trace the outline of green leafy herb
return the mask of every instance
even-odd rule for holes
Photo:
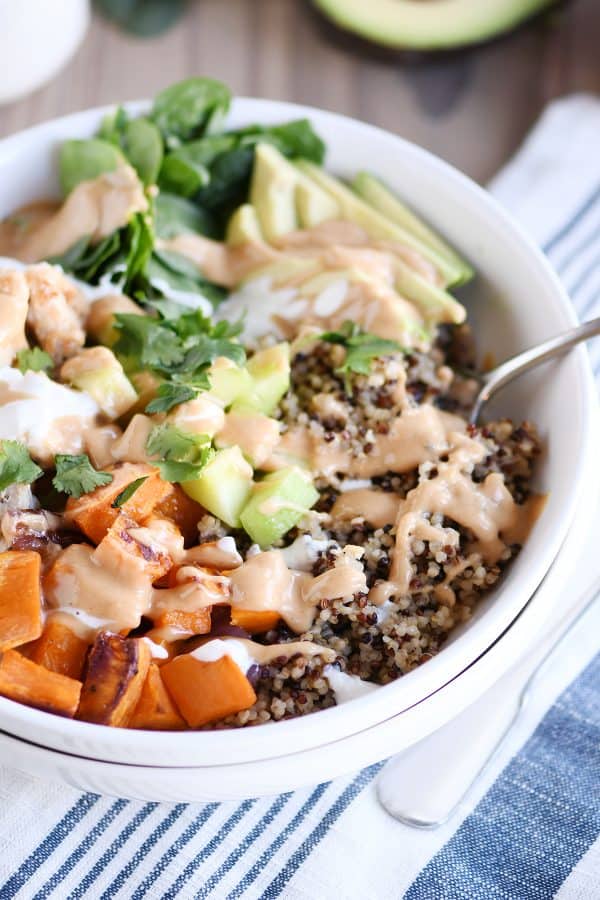
[[[124,160],[123,156],[113,144],[98,138],[83,140],[68,140],[63,143],[60,150],[59,163],[59,175],[61,187],[64,195],[68,194],[81,182],[95,178],[104,173],[115,170]]]
[[[111,474],[99,471],[93,468],[87,454],[75,455],[57,454],[55,458],[56,473],[52,481],[53,486],[58,490],[76,498],[92,491],[101,486],[111,483],[114,478]]]
[[[157,236],[167,240],[181,234],[192,233],[199,233],[211,237],[216,236],[215,223],[207,212],[194,203],[180,196],[161,191],[155,201],[155,230]]]
[[[146,444],[146,449],[149,455],[159,458],[153,463],[160,469],[162,478],[172,482],[178,482],[190,480],[197,478],[200,472],[214,456],[215,452],[211,445],[211,440],[209,435],[188,433],[170,424],[165,423],[154,428],[150,434]]]
[[[122,147],[126,157],[136,170],[142,182],[147,185],[156,183],[161,166],[163,155],[163,143],[161,135],[155,124],[146,118],[141,117],[126,123],[123,129],[122,138]]]
[[[156,397],[146,406],[145,412],[151,414],[167,412],[176,406],[193,399],[199,394],[200,388],[188,384],[172,381],[161,385],[158,389]],[[210,383],[207,377],[207,386],[210,387]]]
[[[17,354],[17,365],[22,374],[27,371],[44,372],[51,370],[54,366],[53,358],[45,351],[38,347],[20,350]]]
[[[387,340],[363,331],[354,323],[350,321],[345,321],[338,331],[326,332],[320,335],[320,340],[330,343],[342,345],[347,352],[343,363],[336,371],[347,377],[349,373],[366,374],[370,372],[373,359],[379,357],[399,352],[403,348],[395,341]]]
[[[42,473],[42,469],[33,462],[25,445],[17,441],[11,440],[0,440],[0,490],[4,490],[13,483],[28,484],[36,480]]]
[[[212,362],[218,357],[225,356],[241,366],[245,360],[245,349],[234,339],[242,329],[240,323],[232,324],[224,321],[213,324],[197,310],[169,318],[174,305],[157,301],[154,305],[168,315],[160,319],[129,314],[116,314],[115,327],[120,333],[113,349],[128,369],[149,369],[167,378],[166,382],[160,385],[156,396],[145,409],[149,413],[167,412],[175,406],[195,398],[199,392],[210,389],[208,370]]]
[[[152,110],[151,117],[162,133],[167,145],[176,145],[197,135],[210,132],[218,126],[228,111],[231,100],[231,94],[228,88],[221,82],[208,78],[195,77],[179,82],[165,89],[156,96]]]
[[[148,476],[142,476],[129,484],[119,493],[112,504],[112,508],[121,508],[135,493],[142,484],[147,480]]]

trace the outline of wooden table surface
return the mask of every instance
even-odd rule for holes
[[[384,56],[341,38],[311,11],[308,0],[193,0],[184,20],[166,34],[151,40],[131,38],[97,16],[75,58],[49,85],[22,101],[0,108],[0,137],[48,118],[90,106],[152,95],[163,86],[193,74],[206,74],[225,80],[236,93],[297,101],[349,114],[396,132],[434,151],[478,180],[485,182],[512,153],[545,105],[551,98],[574,91],[600,92],[600,0],[572,0],[561,10],[493,44],[441,57]]]

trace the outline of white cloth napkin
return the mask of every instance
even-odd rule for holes
[[[176,897],[254,898],[384,900],[406,896],[421,900],[494,900],[544,900],[557,892],[561,900],[587,900],[600,894],[600,842],[565,846],[560,869],[555,866],[558,851],[531,846],[531,868],[509,875],[510,852],[496,863],[506,880],[496,885],[490,872],[478,875],[479,852],[483,861],[489,819],[467,816],[529,736],[565,686],[582,671],[597,650],[600,610],[587,615],[503,751],[475,789],[469,806],[443,827],[430,833],[413,830],[392,820],[377,803],[374,786],[379,766],[317,788],[267,800],[202,805],[143,804],[89,795],[4,768],[0,778],[0,898],[40,898],[165,898]],[[491,189],[549,252],[583,318],[600,312],[600,102],[588,96],[576,96],[552,103],[513,161],[493,181]],[[573,596],[584,590],[598,566],[591,546],[573,579]],[[587,724],[600,724],[600,702],[585,684],[574,697],[587,697],[587,709],[576,708]],[[449,876],[441,888],[430,872],[440,858]],[[528,786],[514,783],[536,758],[526,755],[512,781],[514,789]],[[553,881],[539,882],[540,871],[559,873]],[[493,846],[501,846],[499,826],[495,825]],[[544,852],[548,854],[543,866],[534,867]],[[551,711],[557,715],[565,711],[559,702]],[[472,843],[459,841],[464,831]],[[531,798],[532,810],[542,792]]]

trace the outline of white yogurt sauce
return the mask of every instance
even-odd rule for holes
[[[297,290],[293,288],[273,289],[271,276],[264,276],[246,282],[230,295],[219,307],[217,317],[234,323],[244,316],[244,340],[250,342],[266,334],[275,332],[278,337],[282,336],[272,319],[273,315],[292,320],[297,318],[299,310],[295,309],[297,304],[291,302],[297,297]]]
[[[17,369],[6,366],[0,368],[0,401],[2,413],[0,420],[0,438],[17,440],[23,443],[38,457],[43,458],[55,453],[74,453],[81,452],[83,429],[92,423],[100,408],[89,395],[54,382],[44,373],[29,371],[23,374]],[[72,426],[77,422],[77,428],[62,428],[68,420]]]
[[[328,665],[324,668],[323,673],[335,695],[336,703],[339,704],[364,696],[381,687],[365,681],[354,675],[350,675],[341,671],[335,666]]]
[[[281,551],[288,568],[298,571],[307,572],[311,572],[312,568],[318,557],[320,552],[327,550],[331,542],[326,540],[319,541],[315,540],[309,535],[304,535],[299,537],[290,545]]]
[[[219,639],[215,639],[203,644],[191,653],[190,655],[199,660],[205,662],[214,662],[226,655],[231,658],[245,675],[250,668],[256,661],[249,653],[245,642],[234,639],[223,640]]]

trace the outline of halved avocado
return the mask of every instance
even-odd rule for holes
[[[428,50],[447,49],[485,41],[514,28],[538,12],[555,4],[557,0],[368,0],[314,0],[315,5],[339,26],[377,44],[398,49]]]

